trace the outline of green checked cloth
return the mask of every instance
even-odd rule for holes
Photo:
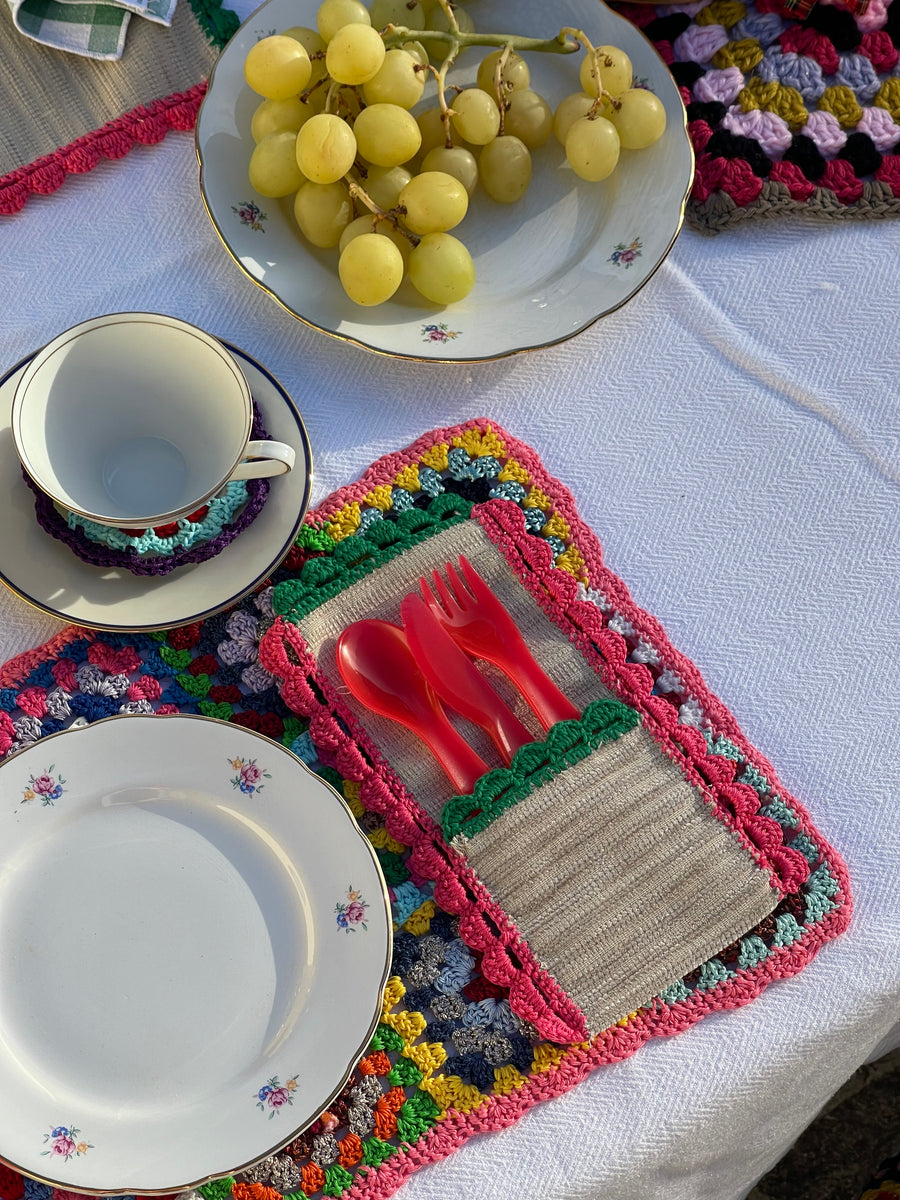
[[[112,3],[83,3],[78,0],[8,0],[15,26],[23,34],[47,46],[96,59],[114,60],[122,56],[128,24],[133,14],[165,26],[170,25],[177,0],[116,0]]]

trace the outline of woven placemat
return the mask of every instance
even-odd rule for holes
[[[183,0],[176,9],[170,29],[145,20],[132,20],[123,56],[114,64],[52,49],[22,36],[14,27],[7,3],[0,3],[0,41],[6,48],[3,58],[2,118],[0,122],[0,215],[19,212],[32,194],[48,194],[58,189],[69,175],[90,172],[101,160],[121,158],[135,146],[159,143],[170,130],[192,131],[210,71],[219,51],[238,26],[238,18],[217,0]]]
[[[821,219],[876,218],[900,215],[900,82],[897,71],[900,42],[900,2],[871,0],[863,14],[820,0],[803,20],[794,19],[780,0],[715,0],[676,7],[658,7],[635,4],[616,7],[651,39],[673,73],[687,108],[689,132],[697,155],[695,181],[686,212],[686,223],[703,232],[720,231],[758,216],[805,215]]]
[[[82,717],[90,721],[120,712],[197,712],[252,728],[283,742],[342,792],[375,847],[389,888],[395,929],[394,961],[378,1030],[339,1097],[306,1132],[247,1173],[200,1187],[205,1200],[301,1200],[321,1194],[367,1200],[388,1196],[422,1165],[449,1156],[471,1135],[509,1126],[534,1104],[574,1087],[592,1070],[634,1054],[650,1037],[678,1033],[708,1014],[746,1004],[771,982],[794,974],[848,924],[851,906],[845,867],[761,754],[747,743],[731,713],[707,689],[698,670],[672,647],[658,623],[634,604],[623,582],[605,567],[597,540],[580,519],[570,493],[544,469],[535,452],[488,420],[429,432],[406,451],[380,459],[357,483],[336,493],[309,516],[288,559],[266,586],[230,611],[180,629],[145,635],[92,633],[74,628],[0,669],[0,755],[6,755]],[[693,790],[707,808],[706,823],[731,837],[754,878],[769,880],[775,895],[770,913],[590,1039],[565,1040],[540,1034],[527,1012],[543,1023],[578,1019],[548,987],[536,1003],[519,933],[507,916],[500,931],[486,916],[490,899],[458,850],[419,806],[344,705],[333,703],[328,678],[307,663],[301,609],[313,612],[343,592],[357,599],[378,575],[433,547],[443,554],[458,534],[485,541],[512,593],[519,586],[546,628],[546,650],[566,670],[562,641],[590,672],[565,678],[590,679],[600,700],[586,706],[583,720],[605,746],[639,736],[673,774],[691,778]],[[524,778],[524,754],[541,786],[558,770],[578,770],[577,722],[562,722],[556,748],[522,747],[513,764]],[[0,1165],[0,1200],[49,1200],[53,1191]],[[508,773],[499,770],[479,801],[511,812]],[[611,730],[608,715],[628,711],[630,719]]]

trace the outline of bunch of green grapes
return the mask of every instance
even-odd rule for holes
[[[656,142],[665,129],[665,108],[652,92],[632,87],[633,67],[626,53],[613,46],[593,47],[581,31],[566,29],[546,44],[510,35],[475,35],[471,17],[445,0],[373,0],[368,10],[359,0],[322,0],[314,29],[296,27],[258,41],[245,56],[244,73],[248,85],[264,98],[252,116],[251,131],[255,144],[248,167],[251,186],[267,197],[293,197],[293,213],[302,236],[317,248],[338,248],[338,275],[349,299],[368,307],[391,299],[406,276],[426,299],[444,306],[465,298],[475,283],[475,266],[465,244],[451,232],[464,221],[477,185],[496,203],[514,203],[526,193],[532,177],[532,155],[555,135],[573,171],[582,179],[601,182],[614,172],[622,149],[639,150]],[[584,46],[579,75],[580,88],[554,108],[530,86],[530,69],[519,49],[571,52]],[[469,37],[496,47],[479,64],[475,87],[448,87],[448,70]],[[436,89],[436,102],[414,116],[430,83]]]

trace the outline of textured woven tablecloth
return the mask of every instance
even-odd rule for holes
[[[789,789],[814,806],[819,827],[844,852],[855,887],[852,928],[794,980],[772,988],[740,1012],[711,1017],[677,1038],[655,1041],[627,1062],[594,1074],[566,1096],[533,1110],[502,1136],[473,1140],[447,1161],[419,1172],[399,1194],[406,1200],[470,1196],[507,1200],[530,1192],[558,1199],[739,1200],[862,1060],[898,1042],[900,824],[894,653],[900,629],[896,573],[900,475],[896,390],[900,356],[892,336],[900,226],[890,221],[811,227],[799,222],[752,222],[715,240],[684,231],[662,269],[632,303],[571,343],[491,365],[426,368],[352,350],[300,326],[257,290],[225,256],[197,198],[196,164],[189,138],[172,138],[91,172],[54,196],[35,196],[13,223],[0,224],[0,270],[9,298],[0,318],[0,356],[5,368],[67,326],[101,312],[147,307],[194,321],[258,357],[299,400],[316,457],[315,501],[427,428],[488,412],[538,450],[546,466],[577,495],[581,513],[602,539],[607,560],[735,711],[749,737],[775,760]],[[57,627],[5,592],[0,598],[2,658],[35,643]]]

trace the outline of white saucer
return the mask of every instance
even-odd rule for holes
[[[247,1167],[290,1142],[333,1101],[368,1045],[380,1015],[392,944],[390,904],[376,855],[341,798],[285,747],[231,724],[200,717],[119,716],[45,738],[2,762],[0,775],[0,1159],[64,1191],[171,1194]]]
[[[253,524],[219,554],[203,563],[181,567],[162,577],[141,577],[124,570],[96,567],[82,561],[66,545],[45,533],[36,520],[33,495],[23,480],[10,429],[10,409],[17,382],[33,355],[29,356],[0,379],[0,475],[10,486],[0,532],[0,580],[19,596],[41,610],[81,626],[133,632],[166,628],[199,620],[232,605],[263,581],[280,563],[292,547],[308,506],[312,479],[312,460],[308,437],[301,416],[290,396],[272,375],[242,351],[225,343],[243,370],[270,437],[293,446],[297,463],[291,472],[272,481],[268,499]]]

